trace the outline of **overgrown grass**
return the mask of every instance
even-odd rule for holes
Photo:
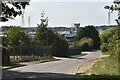
[[[2,67],[12,66],[16,66],[19,65],[20,62],[26,62],[39,61],[44,62],[56,60],[56,59],[52,57],[54,56],[37,56],[31,55],[33,56],[24,56],[20,57],[17,59],[11,58],[9,63],[2,65]]]
[[[96,64],[86,73],[89,73],[97,75],[111,75],[109,76],[115,75],[119,75],[118,72],[118,59],[113,57],[105,57],[107,58],[102,58],[102,60],[97,62],[98,63],[94,63]],[[119,62],[119,64],[120,64],[120,63]]]

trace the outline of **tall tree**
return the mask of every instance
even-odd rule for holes
[[[26,5],[29,5],[29,1],[31,0],[24,0],[24,2],[20,2],[20,0],[4,0],[0,1],[0,9],[1,7],[0,14],[0,21],[5,22],[9,20],[10,19],[14,19],[17,15],[21,15],[23,10],[25,9]]]
[[[47,46],[48,44],[48,27],[47,29],[48,21],[48,16],[46,19],[44,15],[45,15],[44,10],[41,14],[41,20],[40,18],[41,22],[42,23],[38,24],[38,25],[35,36],[35,40],[39,45],[43,46]]]
[[[44,14],[44,10],[42,14],[41,12],[42,16],[41,14],[41,21],[40,25],[38,24],[37,30],[35,36],[35,40],[34,38],[35,43],[38,43],[36,44],[45,48],[47,47],[45,46],[50,46],[52,49],[52,55],[61,56],[67,55],[66,54],[68,50],[68,44],[66,40],[58,35],[58,33],[53,31],[49,28],[47,27],[48,23],[48,17],[46,18],[44,18],[45,12]]]
[[[77,36],[75,38],[76,41],[82,39],[83,37],[87,37],[93,39],[94,43],[94,45],[93,45],[95,49],[99,48],[100,44],[99,34],[97,30],[96,30],[94,26],[86,26],[82,28],[81,28],[77,34]]]

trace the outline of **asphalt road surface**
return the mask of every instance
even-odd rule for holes
[[[78,58],[61,58],[61,60],[54,61],[42,63],[32,64],[27,66],[19,67],[14,68],[5,70],[2,71],[2,77],[5,78],[74,78],[75,76],[76,70],[77,72],[78,67],[86,63],[91,60],[93,60],[100,57],[101,56],[101,52],[100,51],[96,51],[94,52],[89,52],[88,55],[83,56]]]

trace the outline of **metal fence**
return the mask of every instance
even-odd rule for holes
[[[8,50],[11,57],[12,56],[27,56],[34,55],[38,56],[47,55],[52,55],[54,53],[60,53],[58,54],[62,53],[61,54],[65,52],[62,50],[53,50],[53,48],[51,47],[42,47],[35,45],[25,45],[23,46],[15,46]],[[66,55],[73,55],[80,54],[81,53],[81,49],[79,48],[69,48],[67,52],[66,50]]]

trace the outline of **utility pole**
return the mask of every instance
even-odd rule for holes
[[[29,15],[28,18],[29,28],[31,25],[31,17]]]
[[[110,27],[111,19],[111,13],[109,9],[108,14],[108,24]]]
[[[22,25],[20,26],[24,26],[24,13],[25,13],[23,8],[22,13],[23,11],[22,16],[22,24],[21,22]]]

